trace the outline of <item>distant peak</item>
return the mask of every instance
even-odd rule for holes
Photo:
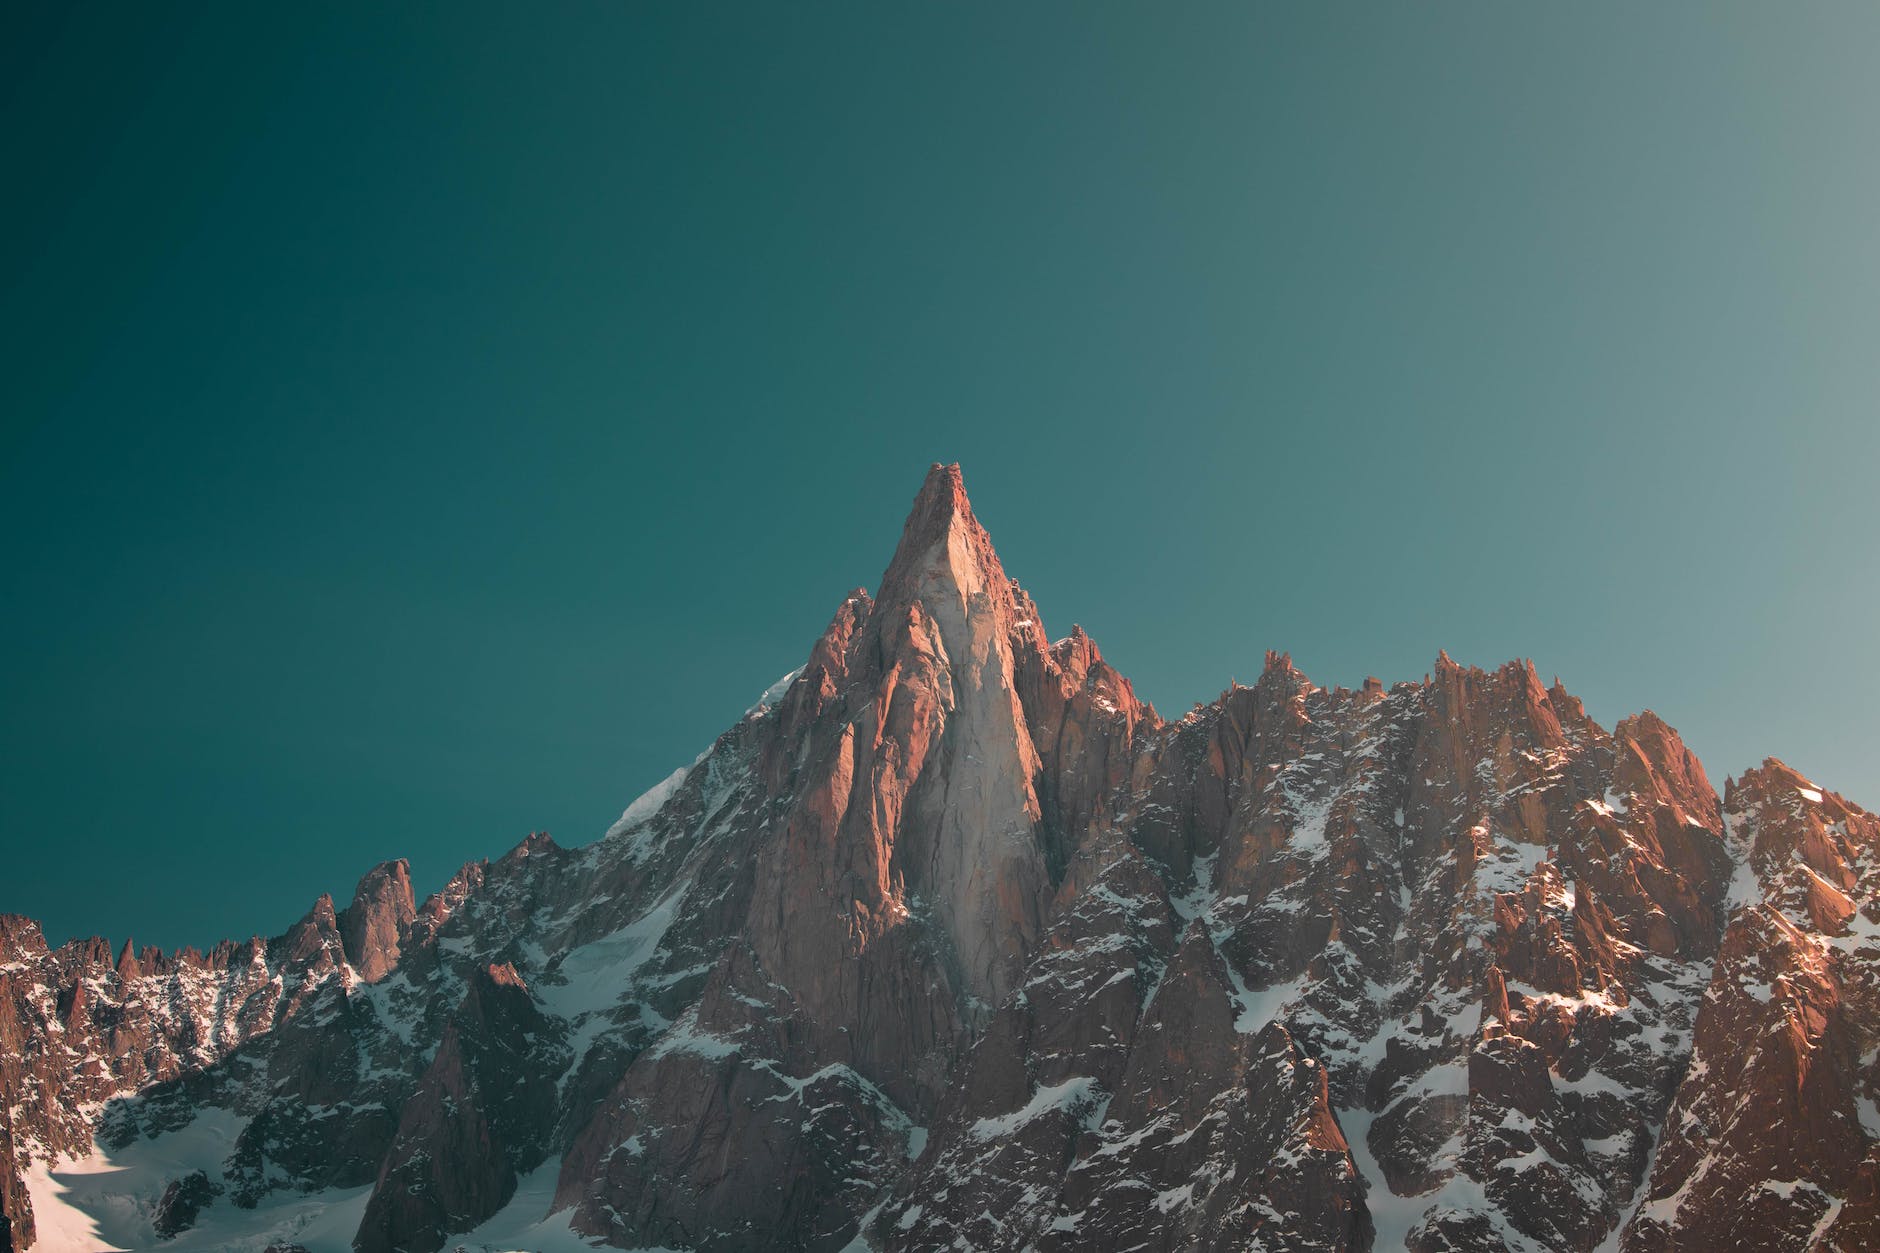
[[[533,857],[559,851],[559,847],[547,831],[536,831],[529,834],[506,854],[502,860],[506,865]]]
[[[1769,756],[1758,766],[1749,768],[1735,779],[1726,779],[1726,803],[1735,806],[1738,794],[1746,796],[1768,796],[1792,792],[1803,788],[1819,791],[1809,778],[1777,757]]]
[[[1623,718],[1613,727],[1615,736],[1634,738],[1651,738],[1675,737],[1676,731],[1649,707]]]

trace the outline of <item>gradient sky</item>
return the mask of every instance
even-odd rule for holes
[[[284,930],[322,890],[343,898],[372,862],[409,855],[421,891],[538,827],[583,843],[798,663],[848,588],[877,579],[928,463],[960,460],[978,512],[1057,635],[1079,621],[1166,714],[1257,674],[1265,648],[1285,648],[1321,684],[1422,677],[1440,647],[1479,665],[1529,655],[1607,722],[1649,705],[1683,730],[1717,781],[1773,753],[1867,806],[1879,806],[1880,440],[1880,6],[1296,6],[1204,5],[57,5],[0,16],[5,413],[0,415],[2,909],[39,916],[54,939],[95,932],[170,945]]]

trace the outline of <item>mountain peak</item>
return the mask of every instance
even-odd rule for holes
[[[931,464],[923,482],[922,495],[931,492],[943,492],[952,494],[962,502],[966,500],[963,482],[963,476],[960,464],[935,462]]]
[[[395,968],[405,939],[417,912],[406,859],[399,859],[378,864],[359,881],[351,904],[336,917],[343,947],[349,961],[367,982],[375,982]]]
[[[972,528],[977,526],[959,464],[934,463],[930,468],[910,508],[903,535],[903,547],[911,542],[917,546],[925,546],[944,536],[960,523]]]
[[[1009,601],[1010,587],[988,533],[974,516],[959,464],[933,464],[911,506],[896,552],[883,576],[876,599],[884,604],[926,599],[945,591],[962,601],[981,591]]]
[[[951,464],[926,472],[879,594],[851,593],[798,670],[597,844],[564,850],[537,832],[500,859],[472,861],[419,908],[403,860],[368,871],[342,911],[325,895],[284,936],[173,956],[93,937],[48,952],[34,923],[0,913],[0,1251],[25,1247],[31,1221],[68,1233],[94,1211],[127,1248],[194,1226],[191,1247],[263,1248],[311,1211],[336,1248],[425,1253],[544,1225],[633,1247],[823,1249],[1231,1248],[1275,1240],[1340,1253],[1518,1244],[1537,1250],[1714,1248],[1749,1230],[1774,1253],[1880,1246],[1880,1135],[1870,1118],[1879,962],[1880,821],[1774,759],[1730,782],[1727,812],[1675,729],[1647,710],[1606,731],[1524,659],[1482,669],[1441,653],[1425,683],[1318,689],[1283,651],[1267,653],[1258,678],[1170,726],[1142,704],[1080,624],[1053,642],[1037,605],[1004,572]],[[27,1189],[24,1171],[96,1152],[136,1183],[129,1220],[120,1188]]]

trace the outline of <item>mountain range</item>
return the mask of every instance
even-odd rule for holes
[[[497,860],[472,862],[421,904],[402,860],[373,867],[343,905],[324,895],[281,935],[170,953],[90,939],[51,948],[29,918],[0,916],[0,1249],[349,1250],[1032,1250],[1795,1251],[1880,1249],[1880,820],[1773,758],[1716,788],[1673,728],[1648,711],[1606,728],[1524,661],[1482,671],[1441,656],[1421,680],[1323,689],[1273,652],[1258,679],[1170,721],[1140,699],[1080,627],[1054,642],[975,518],[957,466],[932,467],[876,590],[849,593],[808,655],[692,763],[630,806],[602,839],[574,849],[535,833]]]

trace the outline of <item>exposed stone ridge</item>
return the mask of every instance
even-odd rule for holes
[[[1723,808],[1730,840],[1740,858],[1729,897],[1730,916],[1699,1014],[1691,1068],[1671,1113],[1638,1219],[1625,1234],[1627,1253],[1690,1247],[1733,1247],[1745,1232],[1757,1232],[1769,1248],[1871,1249],[1880,1235],[1880,1119],[1875,1103],[1880,1091],[1880,820],[1773,758],[1726,784]]]
[[[1441,654],[1422,682],[1320,688],[1276,651],[1256,679],[1165,723],[1077,625],[1055,642],[974,515],[957,466],[933,466],[875,593],[852,591],[793,675],[593,844],[568,850],[539,832],[415,904],[403,861],[374,867],[342,910],[325,896],[280,937],[173,954],[91,939],[50,950],[30,920],[0,916],[0,1163],[177,1143],[237,1119],[221,1170],[183,1171],[137,1201],[151,1224],[133,1244],[212,1227],[230,1247],[298,1247],[306,1197],[370,1194],[352,1242],[359,1253],[484,1246],[476,1228],[553,1192],[506,1232],[546,1219],[614,1246],[714,1250],[1202,1248],[1483,1250],[1864,1249],[1880,1234],[1880,821],[1774,759],[1716,790],[1674,729],[1648,710],[1605,730],[1526,660],[1483,671]],[[32,1245],[35,1219],[22,1173],[0,1169],[0,1252]]]

